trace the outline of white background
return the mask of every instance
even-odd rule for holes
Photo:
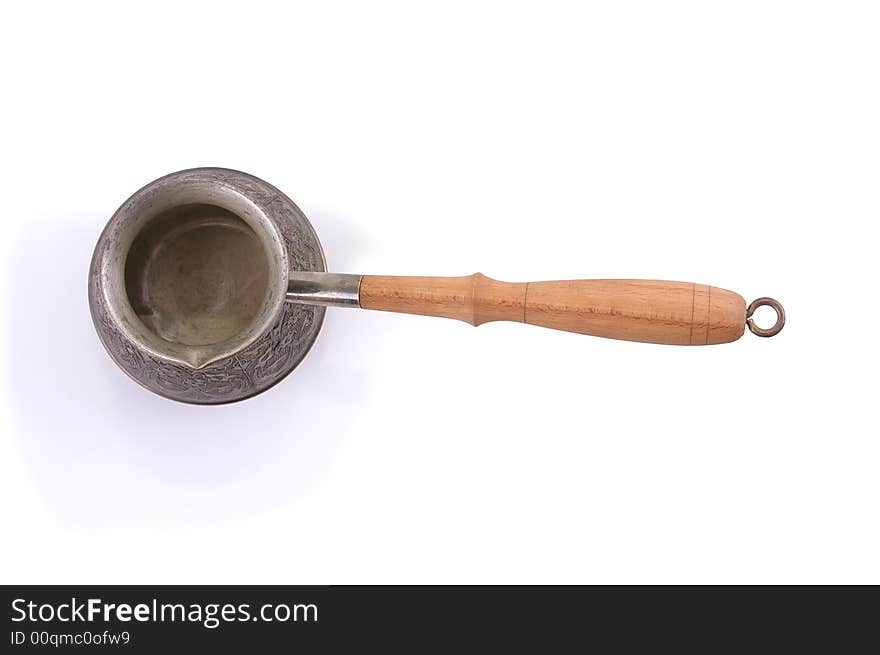
[[[880,212],[880,19],[875,3],[803,2],[543,3],[150,3],[16,3],[0,19],[3,391],[0,407],[0,579],[6,583],[411,583],[415,582],[748,583],[880,583],[880,446],[877,425],[877,223]],[[616,342],[514,324],[483,325],[353,310],[331,309],[314,350],[285,382],[252,400],[225,407],[185,406],[152,395],[128,380],[102,350],[87,313],[86,278],[91,249],[108,218],[131,192],[164,173],[201,164],[237,168],[260,176],[288,193],[311,218],[335,272],[459,275],[475,272],[513,281],[586,277],[640,277],[694,281],[781,299],[789,322],[779,337],[699,349]]]

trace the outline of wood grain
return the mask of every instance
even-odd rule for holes
[[[716,287],[690,283],[648,280],[579,280],[512,283],[497,281],[478,273],[462,277],[417,277],[363,276],[360,288],[360,307],[367,309],[452,318],[476,325],[492,321],[507,320],[602,337],[660,344],[691,345],[719,344],[737,340],[743,333],[745,325],[745,302],[739,294]]]

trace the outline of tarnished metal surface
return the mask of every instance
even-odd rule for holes
[[[234,402],[261,392],[281,379],[301,361],[319,334],[325,308],[285,302],[289,277],[294,271],[325,271],[326,265],[318,238],[303,213],[279,190],[258,178],[228,169],[202,168],[182,171],[160,178],[135,193],[115,212],[96,245],[89,276],[89,303],[95,327],[106,349],[121,368],[144,387],[174,400],[204,404]]]
[[[785,322],[785,314],[784,309],[778,301],[772,298],[766,297],[755,299],[748,307],[746,313],[746,323],[750,331],[756,335],[762,337],[770,337],[774,336],[780,332],[784,326]],[[772,327],[766,329],[758,327],[755,323],[752,317],[755,311],[761,306],[768,306],[774,309],[778,318]]]

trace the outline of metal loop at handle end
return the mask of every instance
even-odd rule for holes
[[[753,301],[748,307],[746,313],[746,323],[750,331],[754,334],[761,337],[770,337],[774,336],[780,332],[784,326],[785,322],[785,314],[784,309],[778,301],[772,298],[766,297],[762,297]],[[753,315],[756,310],[763,306],[769,306],[776,312],[777,318],[775,324],[771,327],[766,329],[758,327],[754,322]]]

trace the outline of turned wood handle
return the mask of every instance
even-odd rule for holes
[[[478,273],[463,277],[419,277],[363,276],[360,283],[359,302],[361,308],[459,319],[474,325],[500,320],[513,321],[596,336],[633,341],[680,345],[720,344],[735,341],[743,334],[746,323],[746,305],[741,295],[717,287],[681,282],[646,280],[580,280],[510,283],[494,280]]]

